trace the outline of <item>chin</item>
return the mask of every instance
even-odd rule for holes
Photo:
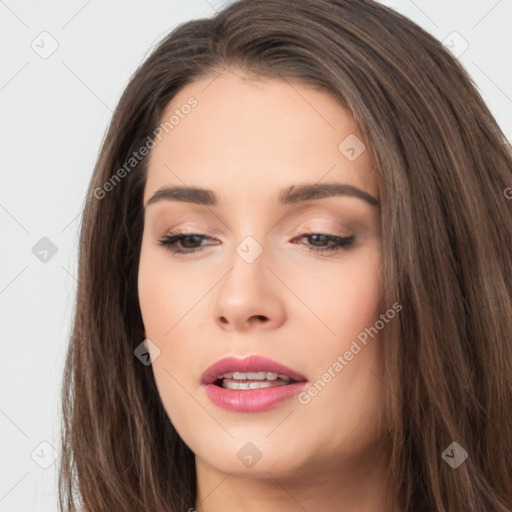
[[[271,440],[267,438],[269,429],[259,435],[235,435],[235,437],[223,440],[215,440],[211,446],[197,445],[192,444],[191,449],[203,462],[220,472],[234,476],[246,477],[251,476],[257,478],[269,478],[269,473],[274,477],[285,477],[299,470],[307,462],[307,458],[299,456],[304,454],[304,444],[291,436],[289,445],[283,443],[282,439]]]

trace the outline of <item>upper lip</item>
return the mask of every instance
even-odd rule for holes
[[[215,382],[219,376],[229,372],[259,372],[263,371],[276,373],[286,375],[295,381],[307,381],[307,378],[302,374],[278,362],[263,356],[257,355],[250,355],[243,358],[231,356],[220,359],[211,365],[202,375],[201,380],[202,384],[210,384]]]

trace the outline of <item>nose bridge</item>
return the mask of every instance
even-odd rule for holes
[[[261,243],[251,236],[246,236],[235,248],[234,253],[231,259],[231,270],[226,277],[226,282],[223,290],[233,295],[230,300],[236,303],[236,296],[240,296],[240,300],[246,302],[250,300],[256,303],[261,299],[260,295],[265,286],[268,270],[265,265],[268,263],[268,255]]]
[[[235,248],[234,253],[230,261],[230,270],[220,284],[216,297],[215,313],[216,319],[221,321],[223,325],[227,323],[234,327],[241,328],[254,317],[272,324],[280,321],[284,311],[283,305],[278,295],[278,290],[268,281],[273,279],[272,272],[267,268],[269,252],[265,250],[264,245],[251,236],[245,236]]]

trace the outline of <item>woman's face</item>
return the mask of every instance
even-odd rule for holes
[[[177,432],[196,455],[197,464],[220,472],[242,475],[288,475],[356,467],[358,462],[371,460],[384,433],[384,394],[381,331],[386,312],[379,309],[381,286],[381,240],[377,182],[355,121],[331,96],[298,82],[267,79],[256,81],[229,71],[186,85],[167,108],[162,123],[175,116],[159,136],[151,153],[144,196],[145,218],[138,282],[139,300],[147,338],[153,345],[153,370],[161,400]],[[218,361],[229,356],[239,359],[260,355],[288,368],[280,368],[253,358],[254,367],[235,360],[213,370],[208,382],[228,373],[223,380],[205,385],[205,372]],[[335,187],[306,191],[300,188],[328,185]],[[175,232],[193,235],[176,242]],[[166,236],[172,246],[159,245]]]

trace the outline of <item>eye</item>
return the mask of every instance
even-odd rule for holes
[[[184,254],[197,252],[197,243],[198,243],[205,239],[211,239],[205,235],[192,233],[188,233],[177,231],[168,234],[159,240],[159,245],[164,246],[173,253]],[[184,249],[177,248],[177,244],[181,244]]]
[[[314,243],[306,243],[307,250],[318,253],[323,253],[336,251],[347,250],[352,246],[355,241],[355,236],[343,237],[331,234],[319,233],[301,233],[297,240],[308,239]],[[188,233],[177,231],[168,234],[159,240],[158,244],[177,254],[189,254],[199,251],[203,240],[213,240],[204,234],[194,233]],[[218,242],[213,245],[218,245]],[[181,248],[177,245],[180,244]]]
[[[331,234],[317,233],[302,233],[299,238],[299,240],[304,238],[313,241],[313,244],[308,244],[308,250],[318,253],[322,253],[334,251],[348,250],[352,246],[355,241],[355,236],[343,237]],[[329,243],[331,245],[324,245]],[[316,245],[318,243],[321,245]]]

